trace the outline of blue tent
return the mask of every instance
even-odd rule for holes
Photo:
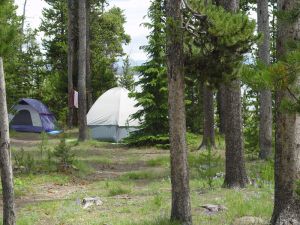
[[[43,132],[51,132],[57,129],[55,125],[56,121],[53,113],[41,102],[39,100],[27,98],[23,98],[18,101],[18,103],[13,106],[14,115],[11,118],[10,122],[10,126],[13,130],[17,131],[26,132],[34,132],[38,133]]]

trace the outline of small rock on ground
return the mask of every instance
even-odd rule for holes
[[[228,209],[224,206],[220,205],[218,205],[207,204],[205,205],[200,206],[205,209],[204,213],[208,215],[212,215],[222,211],[224,211]]]
[[[82,201],[82,207],[85,209],[89,208],[89,207],[94,205],[98,206],[103,204],[103,203],[99,197],[86,197],[88,198],[84,198]]]

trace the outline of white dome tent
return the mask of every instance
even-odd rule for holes
[[[87,115],[87,124],[91,131],[92,138],[94,139],[107,140],[117,142],[128,136],[131,131],[138,129],[139,121],[131,119],[131,115],[137,112],[139,108],[134,106],[138,103],[136,100],[128,96],[129,92],[127,89],[120,87],[116,87],[107,91],[99,97],[89,111]]]

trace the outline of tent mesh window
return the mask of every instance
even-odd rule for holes
[[[33,125],[30,112],[27,110],[20,110],[14,117],[11,122],[11,125],[31,125],[31,126]]]

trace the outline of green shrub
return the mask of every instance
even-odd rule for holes
[[[75,157],[74,153],[71,150],[71,146],[67,144],[66,145],[66,140],[64,135],[63,135],[58,146],[55,147],[53,154],[58,160],[58,170],[63,172],[67,171],[72,167]]]
[[[147,165],[153,167],[160,166],[169,167],[170,163],[170,157],[168,156],[163,156],[165,157],[160,157],[148,160],[147,163]]]
[[[272,160],[270,160],[266,162],[262,167],[260,171],[261,180],[262,179],[266,181],[274,183],[274,161]]]
[[[249,170],[250,172],[250,176],[251,180],[255,181],[259,186],[262,186],[266,184],[269,185],[271,184],[272,186],[274,183],[274,161],[272,160],[268,160],[270,161],[257,161],[252,163]]]
[[[170,147],[169,135],[145,135],[143,136],[134,134],[124,139],[124,143],[131,147],[138,147],[151,146],[156,147],[162,149],[169,149]],[[186,134],[186,138],[188,146],[189,146],[196,149],[199,144],[199,135],[194,134],[189,132]]]
[[[127,187],[118,186],[114,186],[110,188],[109,192],[109,196],[113,196],[127,194],[131,192],[131,189]]]
[[[211,147],[208,147],[207,150],[201,152],[196,155],[190,155],[188,161],[189,159],[189,164],[191,168],[195,168],[197,172],[198,177],[205,180],[210,188],[214,187],[213,186],[213,182],[215,178],[222,176],[223,166],[223,161],[219,155],[214,151],[212,151]]]
[[[195,135],[197,134],[187,132],[186,135],[187,142],[188,146],[193,150],[196,150],[199,146],[200,139],[200,135]]]
[[[26,151],[22,148],[21,147],[20,151],[15,151],[13,152],[13,156],[15,163],[15,169],[17,172],[26,173],[31,173],[33,172],[35,168],[36,162],[34,158],[29,152],[24,152]]]
[[[163,197],[161,193],[159,193],[155,195],[153,201],[154,205],[159,208],[162,206],[163,202]]]
[[[41,134],[41,142],[39,146],[40,154],[41,155],[41,159],[43,158],[43,154],[44,152],[48,152],[49,151],[48,142],[48,138],[47,133],[43,132]]]
[[[154,136],[150,135],[142,136],[132,135],[125,139],[124,141],[128,146],[135,147],[150,146],[154,146],[159,148],[168,149],[169,147],[169,137],[164,135],[160,135]]]

